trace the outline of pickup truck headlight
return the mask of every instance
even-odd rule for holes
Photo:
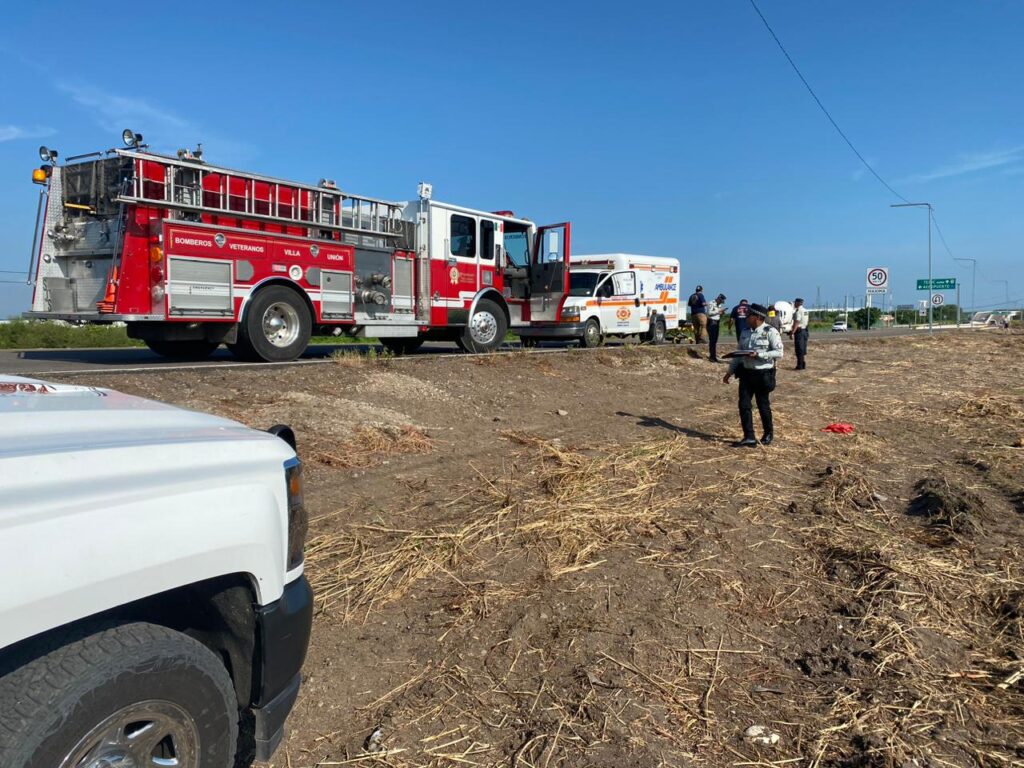
[[[563,307],[561,311],[560,318],[562,322],[580,322],[581,314],[580,308],[577,306],[571,306],[569,307]]]
[[[298,458],[294,458],[285,463],[285,472],[287,493],[288,517],[287,570],[291,570],[302,564],[305,544],[308,531],[308,515],[304,505],[302,466]]]

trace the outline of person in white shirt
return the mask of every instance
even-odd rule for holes
[[[791,331],[797,360],[795,370],[806,370],[805,360],[809,335],[809,313],[804,307],[804,300],[800,298],[795,298],[794,303],[793,322]]]
[[[710,361],[715,363],[720,362],[717,356],[717,344],[719,336],[720,322],[726,310],[726,298],[724,294],[719,294],[712,302],[707,305],[707,326],[709,341],[709,357]]]
[[[743,338],[739,351],[735,352],[723,380],[727,385],[735,374],[739,380],[738,404],[743,435],[736,447],[757,447],[757,442],[754,430],[751,400],[755,398],[763,429],[762,444],[766,446],[772,443],[774,437],[773,418],[770,401],[770,394],[776,387],[776,362],[783,357],[783,347],[781,335],[778,330],[767,324],[767,308],[758,304],[750,304],[747,321],[751,332]]]

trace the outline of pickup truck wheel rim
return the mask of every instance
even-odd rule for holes
[[[470,323],[470,333],[474,342],[481,345],[486,346],[493,343],[497,334],[498,324],[497,319],[488,311],[482,310],[476,312],[473,316]]]
[[[295,308],[284,302],[276,302],[268,306],[264,312],[262,320],[262,326],[265,337],[268,342],[277,347],[287,347],[294,343],[298,337],[300,330],[299,315]]]
[[[166,701],[145,701],[128,706],[106,718],[84,736],[61,763],[59,768],[199,768],[199,739],[197,726],[190,715],[177,705]]]

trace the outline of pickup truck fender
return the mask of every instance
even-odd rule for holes
[[[287,509],[283,463],[294,454],[282,440],[247,429],[248,434],[218,435],[219,439],[180,437],[158,446],[113,442],[107,446],[7,457],[0,461],[0,534],[4,555],[0,560],[0,648],[39,633],[151,595],[218,576],[242,573],[250,578],[258,604],[265,605],[280,598],[285,584],[301,575],[301,566],[286,574],[287,520],[281,511]]]

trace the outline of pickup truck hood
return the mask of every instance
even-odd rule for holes
[[[21,377],[0,375],[0,458],[18,456],[139,445],[250,440],[277,441],[275,437],[229,420],[183,409],[106,389],[52,383]]]

